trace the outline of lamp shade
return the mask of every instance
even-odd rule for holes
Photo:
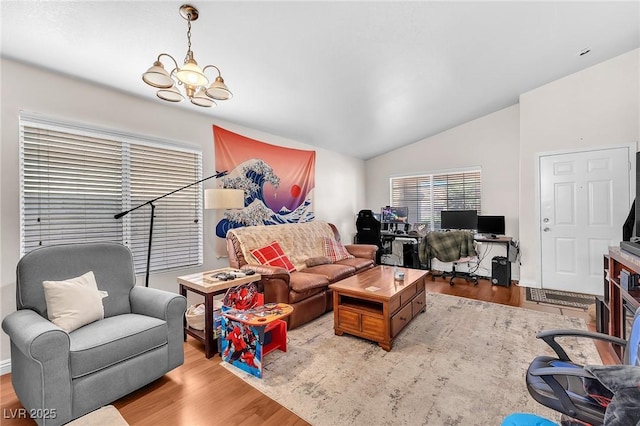
[[[153,87],[160,88],[171,88],[174,84],[173,80],[164,68],[161,62],[155,61],[152,67],[151,67],[144,73],[142,78],[144,82]]]
[[[208,83],[208,79],[204,74],[202,69],[198,65],[196,61],[191,57],[184,63],[184,65],[176,72],[176,76],[182,83],[196,87],[201,86],[206,86]]]
[[[232,94],[224,82],[223,78],[219,75],[215,80],[209,87],[206,91],[206,94],[214,99],[219,100],[226,100],[230,99],[233,95]]]
[[[205,209],[242,209],[244,206],[244,191],[236,189],[215,188],[213,189],[205,189],[205,199],[204,201]]]
[[[214,100],[206,96],[204,89],[205,88],[201,88],[195,95],[191,98],[191,102],[196,105],[203,107],[214,107],[217,105]]]
[[[172,102],[180,102],[185,98],[178,90],[175,86],[170,87],[172,88],[166,89],[161,89],[157,91],[157,96],[161,99]]]

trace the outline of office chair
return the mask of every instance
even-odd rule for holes
[[[452,262],[452,271],[445,271],[440,274],[432,274],[432,281],[437,277],[441,277],[445,278],[450,277],[449,284],[453,287],[455,278],[463,278],[467,281],[472,281],[476,286],[478,283],[478,276],[470,273],[457,270],[456,266],[461,263],[476,262],[477,257],[472,233],[468,231],[458,230],[444,232],[431,232],[427,234],[421,247],[421,251],[426,252],[421,257],[428,258],[435,258],[442,262]]]
[[[640,307],[633,318],[628,341],[604,334],[582,330],[549,330],[538,333],[536,337],[545,341],[555,352],[557,356],[538,356],[531,363],[526,374],[526,382],[529,393],[539,403],[579,421],[595,425],[607,424],[605,417],[615,416],[619,419],[634,414],[638,415],[638,388],[640,384]],[[603,366],[582,366],[573,362],[555,338],[567,336],[582,337],[600,340],[621,346],[624,350],[623,365]],[[631,395],[632,400],[631,409],[627,403]]]
[[[456,268],[458,264],[461,264],[473,262],[477,262],[477,257],[473,256],[474,257],[463,257],[456,260],[452,262],[452,271],[444,271],[441,275],[442,278],[450,277],[449,284],[453,287],[455,278],[464,278],[468,282],[473,282],[476,287],[478,284],[478,276],[472,273],[468,272],[458,271]]]
[[[380,238],[381,224],[374,216],[372,210],[361,210],[358,214],[356,221],[356,226],[357,230],[356,239],[356,244],[371,244],[380,246]]]
[[[375,245],[379,248],[376,254],[376,264],[380,264],[383,250],[381,238],[381,223],[374,216],[372,210],[361,210],[358,214],[356,221],[357,234],[356,235],[356,244],[370,244]]]

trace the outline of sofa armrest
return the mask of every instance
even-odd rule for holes
[[[261,279],[259,283],[260,289],[264,295],[264,303],[289,303],[290,278],[291,278],[289,273],[285,268],[256,264],[246,264],[241,267],[240,270],[250,269],[261,275]]]
[[[376,254],[379,246],[368,244],[353,244],[351,245],[345,245],[345,247],[349,253],[356,257],[361,258],[365,258],[370,259],[374,261],[376,260]]]
[[[290,276],[287,270],[283,268],[266,265],[254,264],[245,264],[239,269],[244,270],[249,269],[254,270],[257,274],[264,275],[283,275]]]
[[[39,361],[44,361],[53,357],[68,354],[70,346],[70,340],[68,334],[62,329],[33,311],[28,309],[23,309],[8,315],[2,322],[2,328],[10,338],[12,343],[26,356]]]
[[[184,339],[183,330],[183,320],[187,305],[187,301],[185,297],[181,295],[167,291],[145,287],[135,286],[130,293],[131,308],[133,313],[154,317],[165,320],[168,328],[168,338],[169,357],[168,362],[169,370],[174,368],[184,363],[184,352],[183,343]]]
[[[66,332],[34,311],[27,309],[23,309],[6,316],[2,322],[2,327],[11,339],[11,362],[12,374],[11,381],[16,394],[23,405],[28,410],[35,410],[39,413],[33,417],[40,424],[45,423],[44,416],[48,413],[55,417],[56,421],[64,423],[72,419],[71,406],[71,397],[70,346],[70,337]]]
[[[133,313],[154,317],[168,321],[177,317],[181,321],[186,309],[186,298],[178,294],[167,291],[146,287],[134,286],[131,291],[130,296],[131,308]]]

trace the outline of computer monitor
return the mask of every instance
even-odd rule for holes
[[[497,216],[479,215],[477,219],[477,232],[480,234],[505,235],[505,216]]]
[[[477,227],[478,218],[476,210],[443,210],[441,213],[441,229],[454,229],[475,230]]]
[[[390,207],[389,206],[381,208],[381,223],[395,223],[404,224],[408,223],[408,207]]]

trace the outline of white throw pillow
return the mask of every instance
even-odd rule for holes
[[[67,332],[70,332],[87,324],[104,318],[104,309],[102,301],[103,296],[99,290],[93,272],[89,271],[82,276],[62,281],[44,281],[43,284],[49,320]]]

